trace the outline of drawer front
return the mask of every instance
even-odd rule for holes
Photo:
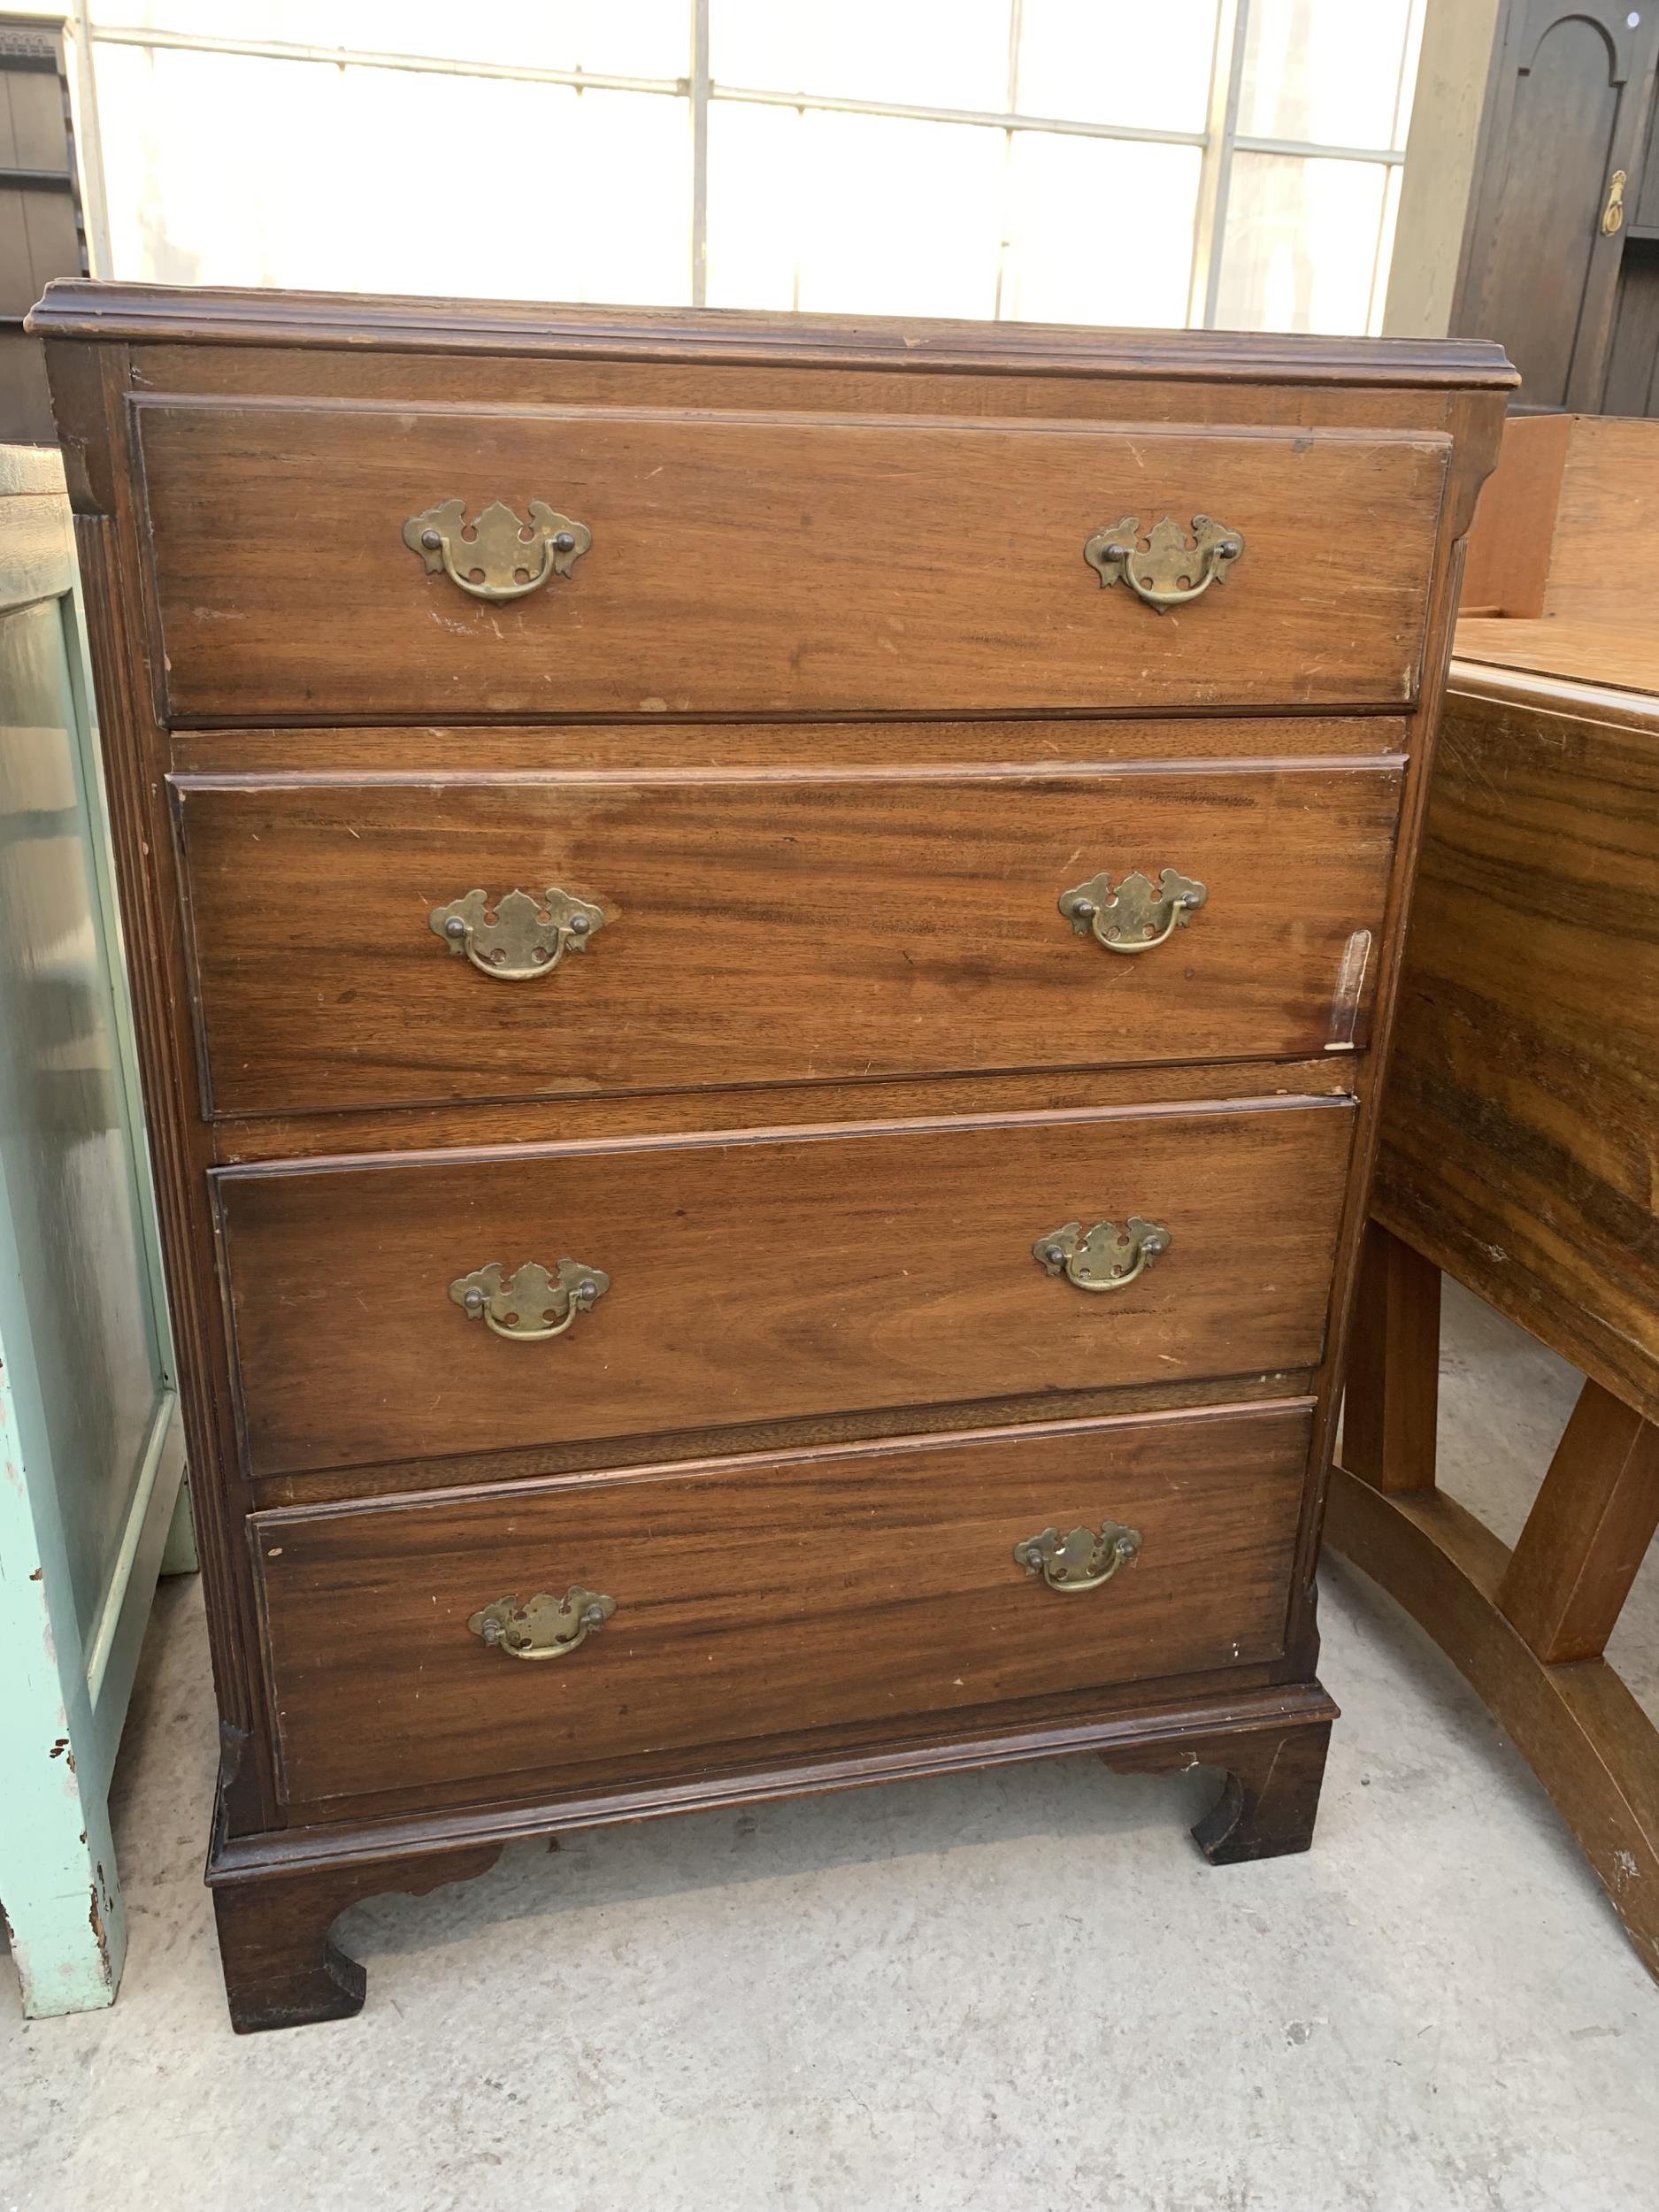
[[[183,831],[204,1046],[214,1110],[220,1114],[997,1070],[1306,1056],[1365,1039],[1371,935],[1381,923],[1400,796],[1394,767],[1193,773],[738,778],[181,781],[174,795]],[[1069,920],[1059,902],[1105,872],[1097,918]],[[1195,886],[1203,903],[1189,910],[1159,895],[1165,868]],[[586,929],[572,936],[550,891],[581,902]],[[475,889],[510,907],[454,910]]]
[[[250,1532],[264,1605],[285,1790],[290,1803],[580,1769],[582,1781],[649,1776],[653,1755],[874,1719],[943,1712],[1272,1659],[1281,1654],[1309,1429],[1305,1407],[1150,1420],[1091,1423],[714,1463],[670,1476],[618,1477],[257,1517]],[[520,1659],[469,1630],[469,1620],[500,1600],[565,1599],[575,1588],[615,1603],[609,1618],[544,1661]],[[1014,1547],[1048,1530],[1110,1535],[1108,1524],[1127,1531],[1115,1571],[1095,1586],[1058,1590],[1015,1560]],[[576,1626],[569,1609],[547,1631],[553,1640]]]
[[[1448,442],[1391,433],[953,422],[933,419],[588,411],[523,412],[156,403],[138,408],[172,715],[236,720],[465,719],[480,715],[980,711],[1404,702],[1415,693]],[[1136,544],[1135,574],[1157,592],[1204,589],[1167,613],[1085,561],[1085,546]],[[1189,533],[1194,517],[1212,517],[1243,552],[1164,557],[1151,534],[1166,522]],[[498,503],[541,536],[515,545],[504,516],[480,543],[456,534]]]
[[[226,1170],[215,1175],[231,1296],[245,1454],[254,1475],[373,1463],[869,1409],[1308,1368],[1319,1360],[1353,1117],[1346,1100],[1239,1109],[1025,1115],[870,1127],[503,1149],[437,1161]],[[1135,1279],[1097,1293],[1046,1269],[1033,1248],[1069,1224],[1126,1230],[1132,1216],[1168,1233],[1167,1250],[1141,1246]],[[601,1293],[588,1310],[570,1294],[585,1282]],[[1106,1266],[1107,1256],[1080,1252],[1071,1268]],[[488,1288],[466,1278],[499,1268]]]

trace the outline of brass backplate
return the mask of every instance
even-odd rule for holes
[[[451,497],[409,518],[403,528],[403,542],[422,559],[429,573],[444,572],[465,592],[488,601],[504,601],[524,596],[556,575],[568,577],[575,561],[590,549],[593,540],[589,528],[539,500],[529,500],[527,524],[500,500],[490,503],[470,526],[465,522],[465,501]]]
[[[521,1606],[514,1597],[500,1598],[470,1616],[467,1628],[487,1644],[521,1659],[547,1659],[564,1655],[603,1625],[618,1610],[615,1598],[573,1584],[561,1598],[541,1592]]]
[[[1149,605],[1163,610],[1194,600],[1213,584],[1224,581],[1227,567],[1243,554],[1242,534],[1203,514],[1192,518],[1192,538],[1168,516],[1152,524],[1142,544],[1140,517],[1128,515],[1087,539],[1083,557],[1103,587],[1122,583]]]
[[[1041,1577],[1048,1586],[1064,1592],[1079,1592],[1101,1586],[1139,1554],[1142,1540],[1140,1532],[1107,1520],[1098,1532],[1081,1525],[1062,1537],[1056,1526],[1014,1545],[1013,1558],[1029,1574]]]
[[[611,1286],[608,1273],[563,1256],[552,1274],[538,1263],[525,1263],[509,1277],[499,1263],[491,1263],[449,1282],[449,1296],[470,1318],[483,1319],[494,1334],[533,1340],[563,1333],[580,1313],[589,1310]]]
[[[482,973],[506,981],[535,979],[557,967],[567,951],[581,951],[606,923],[602,909],[554,885],[538,895],[515,888],[495,900],[480,887],[430,911],[429,928],[447,942],[454,956],[465,958]]]
[[[1032,1253],[1048,1275],[1064,1278],[1080,1289],[1102,1292],[1126,1287],[1170,1247],[1172,1240],[1169,1229],[1131,1215],[1121,1235],[1112,1221],[1100,1221],[1084,1233],[1079,1222],[1071,1222],[1035,1240]]]
[[[1110,952],[1145,951],[1164,941],[1176,927],[1185,927],[1191,914],[1206,903],[1207,886],[1167,867],[1161,871],[1156,887],[1139,870],[1125,875],[1114,890],[1110,872],[1103,872],[1060,895],[1057,907],[1079,936],[1091,935]]]

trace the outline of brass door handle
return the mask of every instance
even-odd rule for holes
[[[429,913],[429,928],[446,941],[454,956],[465,957],[480,973],[504,981],[535,979],[557,968],[568,950],[584,951],[592,936],[605,926],[602,909],[552,885],[540,896],[515,888],[494,902],[479,887]]]
[[[1123,582],[1145,603],[1159,611],[1187,603],[1225,578],[1226,568],[1245,551],[1242,534],[1203,514],[1192,518],[1193,542],[1177,523],[1166,517],[1151,526],[1142,548],[1140,518],[1131,514],[1087,539],[1082,555],[1103,587]]]
[[[1165,942],[1208,898],[1206,886],[1164,867],[1156,889],[1145,875],[1136,871],[1125,876],[1114,893],[1107,871],[1062,894],[1056,903],[1079,936],[1090,935],[1109,952],[1128,955],[1147,952]]]
[[[1601,235],[1614,236],[1622,228],[1624,221],[1624,195],[1628,173],[1621,169],[1614,172],[1609,180],[1609,193],[1600,222]]]
[[[1062,1538],[1054,1526],[1015,1545],[1012,1557],[1030,1576],[1040,1576],[1047,1586],[1064,1594],[1077,1594],[1102,1586],[1139,1554],[1142,1541],[1141,1532],[1105,1520],[1098,1532],[1081,1525]]]
[[[1172,1243],[1170,1230],[1132,1215],[1121,1237],[1111,1221],[1098,1222],[1084,1235],[1078,1222],[1071,1222],[1036,1240],[1033,1255],[1049,1276],[1063,1277],[1077,1287],[1094,1294],[1127,1288]]]
[[[521,1607],[512,1596],[499,1598],[470,1617],[467,1625],[488,1647],[497,1648],[516,1658],[534,1661],[555,1659],[570,1654],[616,1613],[616,1599],[573,1584],[562,1599],[541,1592]]]
[[[403,542],[423,559],[428,573],[444,572],[462,591],[482,600],[497,603],[520,598],[542,587],[554,574],[568,577],[575,562],[592,547],[591,530],[539,500],[528,501],[528,522],[522,525],[514,511],[497,500],[481,511],[468,536],[465,520],[465,501],[452,497],[408,518],[403,528]]]
[[[590,1310],[611,1286],[607,1273],[568,1258],[561,1258],[553,1275],[537,1263],[525,1263],[508,1279],[500,1263],[492,1263],[449,1283],[449,1296],[472,1319],[481,1318],[492,1333],[516,1341],[540,1341],[560,1336],[571,1328],[579,1314]]]

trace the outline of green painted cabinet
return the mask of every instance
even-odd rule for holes
[[[125,1922],[109,1824],[108,1789],[144,1626],[180,1490],[183,1459],[103,809],[67,499],[55,452],[0,446],[0,1896],[27,2013],[45,2016],[111,2002],[125,1956]]]

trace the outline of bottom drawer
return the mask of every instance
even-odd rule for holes
[[[285,1797],[290,1804],[457,1784],[526,1787],[526,1777],[580,1767],[584,1783],[649,1776],[653,1755],[879,1718],[930,1714],[1271,1659],[1282,1651],[1310,1415],[1303,1402],[1133,1419],[1083,1422],[703,1463],[669,1473],[611,1474],[257,1515],[249,1524],[264,1608]],[[574,1585],[615,1604],[602,1624],[546,1660],[520,1658],[468,1627],[495,1600],[563,1599]],[[1095,1587],[1056,1588],[1014,1557],[1022,1540],[1110,1522],[1136,1533],[1139,1542]]]

